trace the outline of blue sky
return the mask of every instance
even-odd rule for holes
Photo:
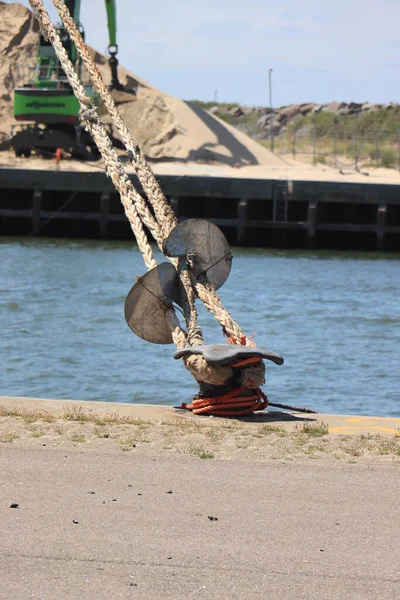
[[[149,0],[138,2],[134,0],[117,0],[119,62],[155,86],[172,95],[186,99],[214,100],[214,90],[218,90],[218,100],[254,105],[268,104],[268,68],[273,68],[273,102],[274,106],[310,101],[321,103],[334,100],[343,101],[398,102],[400,94],[400,0],[282,0],[278,1],[256,0]],[[103,53],[108,46],[105,9],[103,0],[82,0],[81,20],[85,28],[87,42]],[[44,0],[51,15],[55,16],[51,0]]]

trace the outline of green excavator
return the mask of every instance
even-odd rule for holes
[[[37,62],[32,81],[14,89],[14,117],[17,123],[13,128],[16,132],[0,144],[0,150],[14,149],[16,156],[29,157],[34,150],[37,155],[52,156],[59,149],[80,160],[95,160],[100,157],[95,144],[79,118],[79,104],[76,98],[51,44],[39,33]],[[126,90],[118,80],[118,68],[116,34],[116,7],[115,0],[105,0],[109,38],[108,52],[111,77],[110,90],[131,94],[136,94],[134,89]],[[57,26],[57,30],[64,47],[80,78],[85,84],[86,90],[94,105],[99,106],[100,99],[83,72],[82,62],[62,23]],[[65,4],[84,38],[84,30],[80,20],[80,10],[81,0],[65,0]]]

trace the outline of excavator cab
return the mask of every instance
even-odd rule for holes
[[[77,124],[79,120],[79,103],[76,98],[52,46],[41,34],[38,43],[38,59],[32,82],[14,89],[14,118],[18,121],[26,121],[44,124]],[[82,65],[75,48],[71,41],[65,28],[58,25],[58,33],[71,61],[74,65],[79,76],[82,77]],[[89,84],[87,90],[94,105],[99,106],[99,96]],[[80,32],[84,36],[83,26],[79,25]]]
[[[9,147],[13,147],[16,155],[28,157],[33,150],[43,156],[52,156],[59,148],[69,153],[75,158],[87,160],[96,160],[99,156],[97,148],[90,136],[80,122],[79,115],[80,105],[59,62],[52,45],[40,33],[38,41],[38,58],[32,81],[14,89],[14,118],[22,126],[9,141]],[[65,49],[79,76],[82,77],[82,64],[65,28],[61,24],[56,28]],[[100,98],[88,82],[86,89],[94,106],[100,106]],[[78,24],[80,32],[84,37],[84,31],[82,25]]]
[[[9,139],[0,144],[0,150],[13,148],[17,156],[29,157],[32,150],[44,156],[53,156],[58,148],[68,152],[72,157],[84,160],[95,160],[99,158],[98,150],[90,135],[80,122],[79,113],[80,107],[51,43],[40,33],[38,37],[37,62],[31,81],[14,88],[14,117],[17,122]],[[119,83],[116,36],[116,13],[115,0],[105,0],[109,34],[109,62],[111,73],[110,87],[117,103],[126,102],[128,93],[130,101],[136,90],[127,90]],[[61,22],[56,28],[65,49],[94,106],[100,107],[100,98],[93,88],[88,77],[83,72],[82,62],[64,26]],[[65,3],[84,40],[85,30],[79,20],[80,10],[80,0],[66,0]]]

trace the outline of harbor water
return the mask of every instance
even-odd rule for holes
[[[0,241],[0,326],[1,336],[0,395],[174,405],[187,401],[198,391],[196,383],[181,362],[173,359],[174,345],[153,345],[138,338],[129,329],[124,318],[124,298],[138,276],[146,272],[141,255],[133,242],[83,241],[2,237]],[[271,401],[312,407],[320,412],[390,416],[400,416],[400,257],[368,254],[281,252],[262,250],[233,249],[234,259],[230,276],[220,292],[224,304],[248,335],[255,333],[256,345],[279,352],[286,359],[283,367],[267,362],[267,382],[264,389]],[[199,305],[199,316],[207,343],[223,343],[220,325]]]

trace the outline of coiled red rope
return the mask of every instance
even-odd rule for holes
[[[209,416],[234,417],[246,416],[256,411],[262,411],[268,407],[268,398],[260,388],[254,389],[249,389],[239,386],[220,396],[210,396],[208,397],[203,394],[199,397],[195,397],[191,404],[182,403],[181,407],[191,411],[193,414]],[[252,357],[235,362],[231,366],[235,368],[251,366],[262,361],[262,359],[258,357]]]

